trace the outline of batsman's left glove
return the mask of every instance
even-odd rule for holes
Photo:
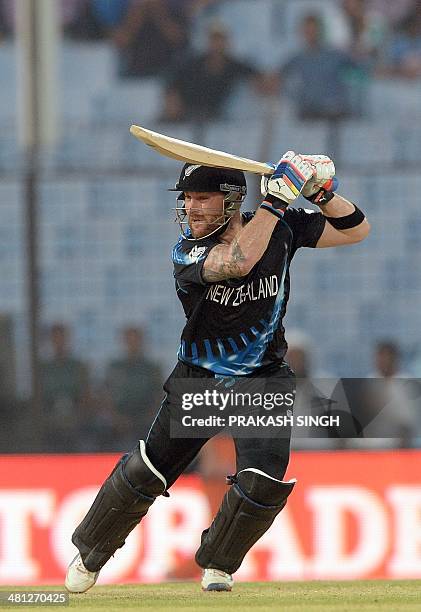
[[[302,195],[308,200],[316,204],[321,205],[325,204],[333,197],[333,193],[337,188],[339,183],[335,175],[335,167],[334,163],[328,156],[322,155],[308,155],[302,154],[301,157],[311,165],[313,172],[313,177],[307,182],[302,191]]]
[[[296,154],[292,151],[288,151],[283,155],[271,176],[263,176],[261,180],[261,193],[266,198],[266,202],[271,202],[274,207],[279,207],[273,200],[281,201],[284,207],[294,202],[301,192],[306,184],[313,177],[313,170],[311,164],[303,159],[302,156]]]

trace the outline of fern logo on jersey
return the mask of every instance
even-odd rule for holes
[[[193,263],[198,261],[205,252],[207,248],[207,247],[203,246],[199,247],[198,245],[195,245],[191,250],[188,255],[189,260]]]

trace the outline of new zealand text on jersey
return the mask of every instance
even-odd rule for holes
[[[271,297],[276,296],[278,292],[278,279],[276,275],[271,276],[258,279],[241,285],[237,287],[230,287],[224,284],[217,284],[210,286],[206,294],[205,299],[219,303],[228,306],[239,306],[246,301],[255,301]]]

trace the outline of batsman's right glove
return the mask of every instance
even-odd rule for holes
[[[283,155],[271,176],[263,176],[261,182],[261,192],[265,199],[265,203],[269,203],[275,208],[284,208],[294,202],[301,192],[306,184],[313,176],[313,169],[310,163],[305,160],[301,155],[296,154],[292,151],[288,151]]]
[[[326,204],[333,197],[333,193],[337,188],[339,183],[335,175],[335,166],[333,161],[328,157],[324,155],[308,155],[302,154],[302,158],[310,164],[313,170],[313,178],[308,181],[302,190],[302,194],[305,198],[313,203],[320,205]]]

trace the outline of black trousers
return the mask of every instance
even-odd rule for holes
[[[165,397],[146,438],[146,452],[149,459],[157,470],[166,478],[168,488],[173,484],[196,456],[211,436],[190,438],[171,437],[171,419],[183,413],[180,398],[180,392],[188,382],[189,387],[196,379],[202,386],[204,382],[214,385],[218,377],[212,373],[198,368],[194,368],[179,361],[164,385]],[[236,472],[246,468],[257,468],[278,479],[282,479],[288,466],[290,447],[290,427],[282,427],[277,435],[277,430],[271,429],[274,434],[269,437],[242,437],[233,436],[236,453]],[[284,363],[271,365],[252,379],[259,378],[265,390],[272,392],[295,393],[295,376],[288,366]],[[251,409],[256,414],[262,414],[262,409]],[[235,388],[235,381],[242,377],[233,377]]]

